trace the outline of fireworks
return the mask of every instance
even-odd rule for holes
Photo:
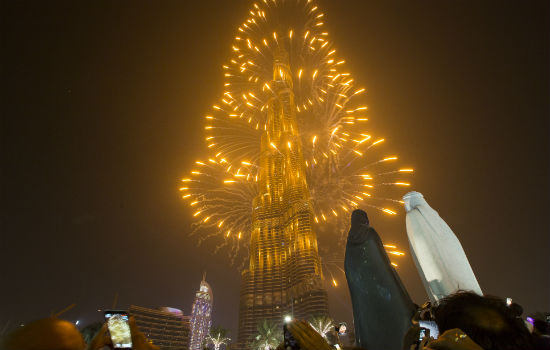
[[[288,55],[292,86],[295,98],[294,105],[301,141],[270,147],[301,147],[306,169],[306,176],[311,196],[315,222],[322,224],[330,221],[339,222],[357,207],[370,207],[390,215],[397,214],[396,203],[401,202],[387,197],[388,187],[410,186],[408,182],[398,179],[402,175],[410,174],[413,169],[393,167],[398,158],[392,154],[380,157],[378,148],[383,146],[385,139],[367,132],[367,107],[362,100],[367,91],[364,87],[356,86],[350,73],[345,70],[345,61],[339,57],[324,24],[325,16],[312,0],[265,0],[252,5],[245,21],[238,27],[231,49],[231,55],[223,67],[224,81],[220,99],[213,105],[212,110],[205,118],[205,142],[211,156],[206,160],[198,161],[189,178],[183,179],[182,196],[190,202],[196,222],[195,231],[200,230],[209,233],[200,236],[200,241],[212,236],[225,237],[216,249],[228,244],[233,252],[238,251],[241,242],[248,243],[252,218],[252,200],[259,195],[257,188],[261,136],[267,125],[267,105],[273,94],[270,83],[288,73],[273,71],[273,60],[276,55]],[[339,228],[339,232],[344,232],[345,226]]]

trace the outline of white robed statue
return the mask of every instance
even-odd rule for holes
[[[409,192],[403,198],[406,211],[406,228],[413,259],[419,272],[424,285],[432,303],[436,303],[441,299],[459,290],[469,290],[482,296],[482,292],[464,251],[457,237],[443,219],[428,204],[420,192]]]

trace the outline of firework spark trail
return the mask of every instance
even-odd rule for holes
[[[192,233],[200,233],[199,243],[211,237],[223,237],[215,251],[227,245],[233,258],[239,252],[239,246],[248,244],[251,224],[252,201],[258,195],[257,184],[259,172],[260,141],[267,124],[266,108],[273,94],[270,84],[275,78],[282,78],[283,71],[274,72],[282,77],[273,77],[273,57],[282,52],[287,54],[291,69],[297,121],[302,140],[278,147],[301,147],[304,156],[306,175],[316,223],[340,219],[357,207],[370,207],[390,215],[396,214],[396,208],[387,208],[384,204],[395,204],[400,201],[389,198],[387,187],[409,186],[408,182],[400,180],[397,176],[411,174],[413,168],[387,169],[398,158],[392,155],[376,158],[385,139],[375,137],[365,130],[367,108],[362,100],[366,93],[366,88],[355,86],[353,77],[344,69],[345,61],[340,58],[324,26],[325,15],[312,0],[264,0],[253,4],[244,22],[238,27],[228,62],[222,66],[224,79],[221,96],[205,119],[205,141],[210,157],[205,161],[198,161],[189,178],[183,180],[182,195],[194,209],[195,224]]]

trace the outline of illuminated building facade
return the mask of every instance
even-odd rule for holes
[[[189,346],[189,350],[201,350],[203,347],[203,343],[209,334],[212,323],[211,319],[213,303],[213,295],[212,290],[208,283],[205,280],[205,275],[203,275],[203,279],[200,284],[200,289],[196,293],[195,299],[192,307],[192,311],[190,323],[190,332],[191,334]]]
[[[274,59],[274,68],[273,81],[269,84],[274,96],[268,103],[267,127],[261,139],[259,194],[253,201],[252,228],[249,255],[249,268],[242,273],[242,283],[240,297],[239,329],[238,340],[240,348],[245,348],[252,336],[256,335],[258,322],[267,319],[282,325],[284,315],[292,315],[296,318],[304,319],[314,315],[328,315],[327,293],[324,287],[316,236],[312,228],[313,216],[312,209],[304,165],[300,135],[296,122],[294,96],[288,56],[285,52],[279,52]]]
[[[145,334],[145,336],[161,349],[187,349],[189,344],[189,335],[190,331],[189,326],[190,316],[184,316],[181,310],[166,307],[159,309],[153,309],[132,305],[129,309],[129,314],[135,318],[137,327]]]

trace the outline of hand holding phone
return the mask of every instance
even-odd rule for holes
[[[420,342],[426,337],[430,337],[430,330],[427,328],[421,327],[420,330],[418,340],[418,342]]]
[[[428,330],[428,334],[427,336],[434,338],[432,339],[437,339],[439,335],[439,330],[437,325],[435,321],[429,320],[431,321],[420,320],[419,322],[419,326],[423,329],[427,329]]]

